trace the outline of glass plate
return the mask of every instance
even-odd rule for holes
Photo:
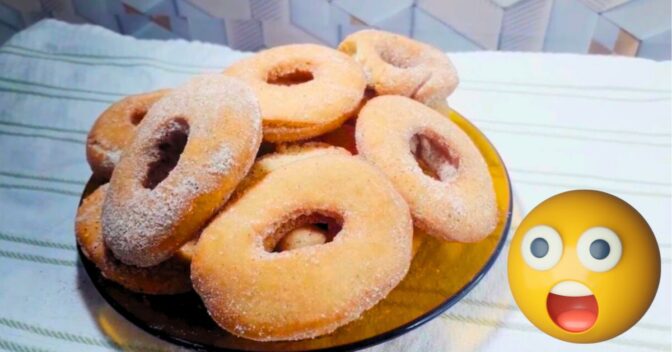
[[[134,293],[104,278],[96,267],[80,252],[80,258],[95,287],[112,307],[131,322],[154,336],[182,346],[203,350],[248,351],[300,351],[352,350],[374,345],[404,334],[435,318],[460,300],[479,282],[497,258],[505,242],[511,219],[512,197],[509,177],[500,156],[484,135],[466,119],[458,113],[444,109],[443,113],[460,126],[473,140],[485,158],[494,182],[499,212],[498,226],[485,240],[472,244],[450,243],[425,236],[405,278],[385,299],[363,314],[362,318],[340,328],[331,334],[313,339],[288,342],[258,342],[236,337],[219,328],[210,318],[199,297],[194,293],[169,296],[153,296]],[[100,185],[100,181],[91,178],[83,194],[87,195]]]

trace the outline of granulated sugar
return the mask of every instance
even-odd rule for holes
[[[233,189],[221,190],[222,185],[236,184],[248,171],[253,160],[246,160],[248,155],[255,155],[261,140],[261,120],[258,104],[252,91],[234,78],[217,74],[197,77],[154,104],[148,112],[112,176],[110,188],[103,206],[103,233],[107,244],[117,257],[125,263],[141,266],[150,266],[168,258],[185,241],[189,239],[188,234],[175,232],[178,228],[183,232],[196,232],[227,199]],[[143,186],[143,180],[147,177],[148,165],[156,161],[159,146],[166,130],[185,130],[187,141],[177,163],[150,189]],[[217,193],[222,199],[209,200],[208,206],[195,207],[195,200]],[[180,225],[187,216],[190,220],[190,229]],[[233,178],[235,182],[227,182],[227,178]],[[236,141],[226,141],[230,138]]]
[[[230,148],[226,144],[222,144],[219,149],[213,154],[209,164],[207,167],[207,171],[211,173],[224,173],[228,171],[232,166],[234,162],[232,154]]]

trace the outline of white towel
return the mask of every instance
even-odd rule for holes
[[[451,54],[463,82],[448,102],[483,130],[499,150],[510,171],[521,208],[528,210],[549,196],[569,189],[590,188],[608,191],[628,201],[646,217],[658,237],[663,259],[662,281],[656,299],[642,321],[620,337],[597,345],[576,345],[558,341],[536,330],[516,308],[509,293],[505,272],[507,247],[485,279],[461,302],[430,323],[402,337],[373,348],[380,351],[503,350],[618,350],[669,351],[671,336],[670,248],[671,240],[671,133],[670,62],[591,56],[479,52]],[[73,223],[80,193],[91,172],[85,160],[84,143],[88,129],[101,111],[124,95],[178,85],[197,72],[217,71],[246,54],[219,46],[181,41],[140,41],[88,25],[75,26],[47,19],[14,36],[6,45],[0,48],[0,349],[15,350],[30,348],[64,351],[79,350],[101,351],[119,349],[101,328],[111,321],[126,325],[97,294],[76,259]],[[169,349],[173,348],[129,326],[124,327],[143,344]]]

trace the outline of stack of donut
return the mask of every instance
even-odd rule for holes
[[[82,200],[76,219],[76,236],[83,253],[110,279],[133,291],[148,294],[176,294],[195,289],[216,323],[232,334],[259,341],[296,340],[324,335],[356,319],[386,296],[406,276],[421,232],[448,241],[471,242],[482,240],[494,230],[497,220],[495,194],[487,165],[475,145],[460,128],[435,109],[442,107],[459,82],[449,58],[435,48],[392,33],[368,30],[346,37],[337,50],[316,45],[289,45],[266,50],[233,64],[222,73],[199,76],[179,87],[128,97],[112,105],[96,121],[87,140],[87,157],[95,177],[108,181]]]

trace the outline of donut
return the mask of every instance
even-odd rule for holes
[[[237,79],[217,74],[198,77],[166,96],[151,107],[128,147],[122,153],[122,157],[111,178],[109,189],[104,201],[102,217],[103,235],[106,244],[118,259],[127,264],[143,267],[155,265],[167,259],[185,243],[191,239],[224,204],[237,185],[250,169],[261,142],[261,118],[258,104],[251,89]]]
[[[378,95],[400,95],[412,98],[430,106],[444,101],[455,89],[459,82],[457,73],[450,59],[443,53],[435,48],[400,35],[376,30],[363,30],[350,35],[343,40],[338,49],[354,58],[364,69],[368,82],[368,87]]]
[[[416,226],[427,233],[445,240],[463,242],[475,242],[484,238],[493,231],[497,223],[497,208],[494,187],[486,162],[475,145],[459,127],[436,111],[418,102],[402,96],[379,96],[368,102],[360,112],[356,128],[356,139],[358,152],[385,173],[408,203]],[[426,174],[419,164],[432,171]]]
[[[307,158],[322,155],[349,155],[349,153],[344,149],[325,144],[313,142],[298,145],[292,144],[284,144],[278,145],[278,152],[272,154],[268,154],[257,160],[246,177],[242,180],[231,197],[227,205],[228,206],[235,203],[243,194],[271,172],[293,162]],[[278,242],[277,247],[280,250],[288,250],[313,245],[326,243],[329,239],[333,237],[338,228],[337,224],[326,222],[320,227],[313,225],[307,225],[291,231]]]
[[[257,160],[252,167],[250,171],[240,183],[230,198],[227,206],[234,204],[243,194],[271,172],[293,162],[311,157],[323,155],[350,155],[347,151],[342,148],[332,146],[327,144],[314,142],[299,144],[281,144],[277,146],[277,152],[265,155]]]
[[[312,157],[323,155],[350,155],[347,151],[341,148],[321,143],[313,142],[299,144],[284,144],[278,145],[278,152],[264,156],[256,161],[251,170],[236,190],[231,198],[231,203],[238,199],[251,187],[271,172],[277,169],[296,161]],[[288,250],[313,245],[326,243],[339,231],[341,227],[325,218],[320,226],[310,225],[303,226],[291,231],[280,240],[276,247],[280,250]],[[320,219],[314,219],[316,222]]]
[[[260,341],[295,340],[310,338],[329,333],[355,319],[382,299],[398,284],[408,271],[411,259],[412,223],[407,204],[382,173],[361,158],[344,155],[321,155],[293,162],[271,172],[230,207],[218,215],[204,230],[196,246],[191,268],[192,282],[214,321],[224,329],[237,336]],[[342,228],[330,242],[286,251],[273,251],[287,231],[312,222],[314,216],[324,216],[341,223]]]
[[[258,96],[262,112],[264,135],[264,141],[279,142],[293,141],[311,138],[337,128],[346,120],[357,112],[363,97],[366,85],[365,77],[360,67],[348,56],[331,48],[310,44],[298,44],[277,47],[269,49],[235,63],[225,70],[225,74],[237,77],[248,83]]]
[[[108,180],[119,159],[123,150],[129,142],[135,132],[136,127],[144,117],[151,106],[157,101],[170,92],[166,89],[126,97],[113,104],[102,113],[95,122],[88,135],[86,145],[87,160],[94,174]]]
[[[104,277],[119,284],[132,291],[147,294],[175,294],[187,292],[192,289],[190,277],[190,263],[194,245],[193,241],[186,244],[169,259],[153,267],[141,268],[124,264],[115,258],[105,245],[102,235],[101,226],[102,203],[109,185],[105,184],[84,198],[77,212],[75,227],[76,238],[84,255],[99,269]]]
[[[276,153],[274,155],[276,159],[271,159],[273,164],[277,161],[283,165],[288,163],[284,160],[290,160],[294,161],[300,159],[304,159],[305,156],[335,152],[350,155],[350,154],[345,148],[332,145],[324,142],[309,140],[309,141],[290,143],[284,143],[276,144],[275,149]]]

